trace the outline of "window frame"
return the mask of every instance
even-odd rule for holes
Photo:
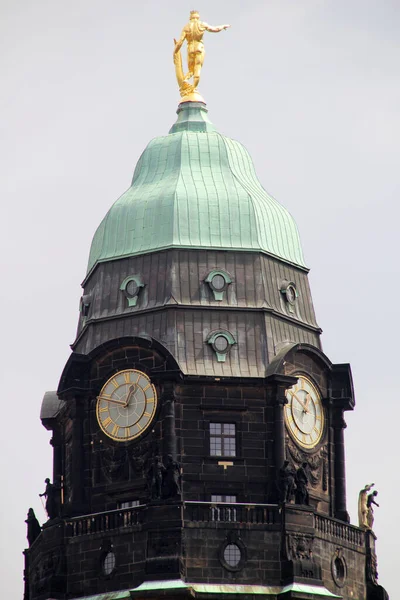
[[[117,509],[122,510],[124,510],[132,508],[136,508],[140,506],[140,500],[138,499],[132,499],[130,500],[121,500],[117,502]],[[125,504],[128,506],[123,506]]]
[[[213,458],[232,459],[238,458],[238,429],[237,422],[233,419],[229,421],[215,420],[209,420],[207,428],[208,434],[208,455]],[[212,453],[212,438],[221,439],[221,454]],[[234,454],[225,453],[226,450],[230,450],[225,448],[225,444],[224,440],[231,440],[234,439]],[[233,434],[225,434],[223,430],[224,425],[233,425],[235,429]],[[211,432],[211,425],[221,425],[221,434],[216,434]]]
[[[204,458],[211,461],[228,461],[235,462],[243,460],[242,457],[242,446],[241,442],[242,432],[241,426],[243,425],[239,415],[225,414],[221,415],[220,411],[215,417],[209,415],[203,420],[204,432]],[[210,423],[221,424],[234,424],[236,431],[236,456],[211,455]]]
[[[232,572],[236,572],[242,570],[247,560],[247,550],[239,535],[235,532],[231,532],[224,541],[221,545],[219,551],[219,559],[223,567],[227,570]],[[229,545],[233,545],[237,546],[240,552],[240,559],[237,565],[233,566],[226,562],[224,554],[226,549]]]

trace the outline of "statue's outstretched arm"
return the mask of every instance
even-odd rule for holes
[[[226,24],[218,26],[214,26],[208,25],[209,24],[203,22],[202,25],[205,29],[206,31],[211,32],[219,32],[226,29],[230,27],[230,25],[228,24]]]

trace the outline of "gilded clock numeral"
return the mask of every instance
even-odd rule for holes
[[[151,387],[151,384],[149,383],[144,387],[142,388],[144,392]]]
[[[101,413],[105,412],[108,412],[108,406],[104,407],[100,407],[99,412]]]
[[[130,431],[130,427],[125,427],[125,438],[126,438],[130,437],[131,433]]]
[[[119,383],[115,380],[117,379],[112,378],[114,379],[111,379],[110,383],[116,388],[120,387],[119,386]]]
[[[109,417],[107,417],[103,422],[104,427],[108,427],[108,424],[109,426],[112,422],[112,419]]]
[[[154,397],[150,398],[147,398],[146,401],[148,403],[153,403],[154,401]]]
[[[138,427],[138,428],[140,432],[143,428],[138,421],[135,425]]]
[[[120,428],[119,426],[115,424],[113,428],[111,433],[112,433],[113,436],[117,436]]]
[[[144,412],[144,416],[147,417],[151,417],[151,413],[148,412]]]
[[[124,380],[126,384],[129,384],[130,382],[130,372],[125,372],[124,375]]]

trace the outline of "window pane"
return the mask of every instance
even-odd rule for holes
[[[210,439],[210,454],[212,455],[221,456],[222,454],[222,438],[212,437]]]
[[[110,575],[114,569],[116,564],[115,555],[113,552],[108,552],[103,561],[103,571],[105,575]]]
[[[132,501],[127,501],[121,502],[118,504],[118,508],[122,509],[133,508],[131,507],[139,506],[139,500],[130,500]]]
[[[223,496],[221,495],[212,495],[211,498],[211,502],[222,502],[223,500],[222,501]]]
[[[225,498],[224,502],[231,503],[236,503],[236,495],[226,495]]]
[[[221,434],[221,424],[219,423],[210,423],[210,434]]]
[[[221,502],[232,503],[236,503],[236,495],[211,495],[211,502]]]
[[[235,456],[236,454],[236,442],[235,438],[224,438],[224,450],[223,455],[226,456]]]
[[[225,424],[227,423],[223,424],[223,433],[227,435],[235,435],[235,424]]]
[[[226,352],[228,347],[229,347],[229,344],[225,336],[219,335],[221,336],[217,336],[214,342],[214,345],[217,351],[222,352]]]
[[[224,558],[227,564],[231,566],[232,567],[237,567],[241,559],[241,552],[239,548],[236,544],[229,544],[225,547],[224,554]]]
[[[224,278],[222,275],[218,274],[214,275],[211,281],[212,285],[213,286],[215,290],[222,290],[225,286],[226,283]]]

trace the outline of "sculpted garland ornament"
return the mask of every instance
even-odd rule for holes
[[[143,433],[150,426],[157,407],[157,396],[155,388],[146,374],[138,370],[128,369],[119,372],[112,376],[104,385],[97,399],[96,414],[100,428],[110,438],[119,442],[126,442],[134,439]]]
[[[299,376],[297,384],[296,384],[286,392],[287,403],[284,410],[286,424],[289,432],[295,441],[302,447],[309,449],[314,448],[320,441],[322,437],[324,429],[324,411],[319,393],[316,388],[310,380],[303,376]]]

